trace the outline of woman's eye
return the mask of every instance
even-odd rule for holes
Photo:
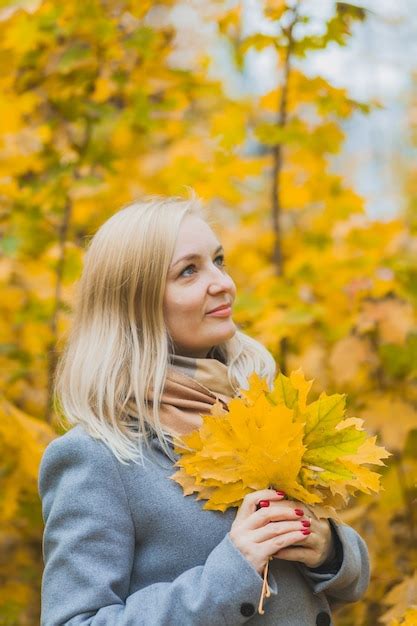
[[[192,274],[193,273],[196,266],[193,263],[185,268],[184,269],[180,274],[180,276],[184,276],[185,277],[193,275],[191,274],[187,274],[188,270],[193,270]],[[226,266],[224,260],[224,255],[219,255],[215,258],[215,262],[218,262],[219,267],[225,268]],[[220,260],[220,262],[217,261]]]
[[[186,267],[180,274],[180,276],[187,276],[189,275],[184,272],[188,272],[186,271],[195,267],[195,265],[190,265]]]
[[[215,260],[220,259],[221,261],[220,266],[224,268],[225,267],[226,267],[224,260],[224,255],[218,255],[215,259]]]

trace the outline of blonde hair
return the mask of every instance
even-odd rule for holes
[[[189,198],[150,196],[123,207],[102,224],[87,246],[82,274],[77,287],[72,326],[55,374],[54,407],[61,419],[72,425],[80,424],[89,434],[105,443],[121,463],[144,462],[142,443],[148,443],[149,430],[153,430],[166,453],[173,460],[158,414],[167,371],[171,342],[163,317],[163,301],[167,275],[181,222],[186,214],[198,215],[209,224],[213,223],[192,189]],[[264,346],[238,329],[232,338],[216,347],[216,352],[228,367],[229,380],[234,388],[247,388],[247,378],[254,370],[267,379],[271,388],[276,366],[273,357]],[[129,426],[125,408],[129,398],[135,398],[138,416],[133,429]],[[151,412],[145,398],[153,396]]]

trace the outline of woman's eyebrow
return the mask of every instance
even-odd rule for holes
[[[172,269],[178,264],[182,261],[188,260],[192,260],[201,258],[201,255],[194,253],[183,256],[178,260],[171,266],[171,270]],[[225,250],[221,244],[214,252],[214,254],[216,254],[220,252]]]

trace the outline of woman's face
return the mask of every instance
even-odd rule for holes
[[[232,305],[236,295],[236,286],[224,268],[223,250],[215,234],[203,219],[194,215],[186,215],[182,222],[167,277],[167,282],[164,297],[164,315],[166,324],[174,344],[177,355],[205,358],[212,347],[229,339],[235,334],[236,328],[231,315],[231,307],[215,314],[208,313],[217,307],[227,304]]]

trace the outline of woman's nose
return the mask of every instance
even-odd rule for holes
[[[209,286],[209,291],[213,292],[222,291],[228,291],[232,292],[235,287],[234,283],[230,276],[226,274],[223,271],[219,270],[212,276]]]

